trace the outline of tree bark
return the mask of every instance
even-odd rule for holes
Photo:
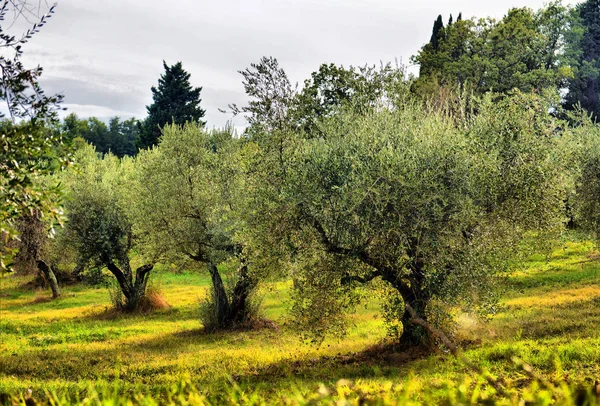
[[[218,327],[227,327],[230,325],[229,318],[229,301],[224,284],[216,265],[212,262],[208,264],[208,269],[211,276],[213,288],[213,292],[217,315],[217,323]]]
[[[154,264],[147,264],[137,268],[136,273],[135,283],[133,289],[133,296],[130,300],[132,303],[133,310],[137,307],[141,300],[145,295],[148,280],[150,271],[154,268]]]
[[[406,309],[407,306],[413,309],[416,315],[422,320],[427,322],[427,319],[425,311],[428,302],[422,293],[416,289],[407,289],[407,291],[402,295],[405,306],[399,311],[403,311],[403,315],[401,316],[401,320],[403,327],[403,331],[400,337],[400,343],[409,346],[416,346],[424,344],[427,344],[430,338],[430,332],[421,325],[413,323],[413,316]]]
[[[145,292],[150,272],[153,268],[155,264],[147,264],[137,268],[136,273],[135,288],[134,288],[136,292],[141,292],[142,296]]]
[[[106,265],[110,272],[114,275],[117,280],[122,291],[126,298],[128,299],[132,296],[133,292],[133,283],[131,279],[131,274],[127,275],[118,267],[112,262],[106,263]]]
[[[243,261],[239,271],[239,278],[234,288],[232,295],[230,306],[230,321],[235,324],[240,324],[246,322],[249,315],[249,311],[248,306],[249,306],[248,299],[251,292],[255,284],[255,282],[248,272],[247,263],[246,265]]]
[[[410,277],[410,284],[397,278],[398,273],[391,269],[385,269],[381,272],[384,280],[392,285],[392,287],[398,291],[404,301],[404,306],[397,311],[402,312],[400,319],[403,326],[403,330],[399,339],[400,343],[409,346],[417,346],[428,343],[430,336],[429,331],[422,326],[412,322],[414,316],[405,310],[409,306],[421,320],[427,321],[426,312],[426,308],[429,302],[429,296],[421,287],[424,275],[419,269],[412,269],[412,277]]]
[[[37,260],[37,266],[43,274],[48,281],[52,291],[53,298],[57,298],[60,296],[60,292],[57,280],[55,275],[51,268],[42,260]]]

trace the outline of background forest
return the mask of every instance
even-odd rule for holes
[[[113,117],[109,122],[62,113],[62,95],[45,95],[39,83],[43,68],[26,69],[21,60],[27,42],[52,20],[53,6],[20,36],[1,31],[23,12],[18,0],[0,1],[1,87],[6,113],[0,125],[0,269],[0,404],[272,404],[597,404],[600,398],[599,257],[596,244],[600,235],[600,0],[589,0],[571,8],[555,0],[539,10],[512,8],[501,20],[438,16],[430,39],[411,60],[420,67],[418,77],[397,64],[355,67],[324,63],[299,86],[293,85],[275,57],[264,57],[239,72],[249,103],[229,106],[223,113],[246,118],[247,129],[210,128],[201,105],[201,88],[193,87],[181,62],[164,66],[145,119]]]

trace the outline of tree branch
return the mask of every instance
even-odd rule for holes
[[[350,275],[348,272],[341,280],[341,285],[345,285],[349,284],[353,282],[358,282],[362,284],[365,284],[380,276],[384,276],[382,272],[378,270],[377,270],[364,277]]]
[[[302,215],[304,217],[308,220],[310,224],[317,232],[321,242],[329,253],[348,256],[360,260],[366,264],[378,269],[380,268],[366,252],[362,249],[359,250],[355,249],[351,249],[339,246],[333,243],[328,236],[327,233],[319,221],[307,211],[302,203],[300,203],[299,208]]]
[[[145,277],[147,273],[148,273],[153,269],[154,265],[153,263],[149,263],[151,264],[146,264],[141,266],[136,269],[136,281],[141,280]]]

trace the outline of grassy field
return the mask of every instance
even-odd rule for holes
[[[360,403],[360,399],[378,399],[384,403],[475,403],[494,394],[473,371],[449,353],[395,352],[387,350],[382,344],[386,332],[375,301],[359,308],[346,337],[328,340],[319,347],[300,341],[298,334],[286,327],[289,285],[284,283],[268,286],[263,304],[266,317],[276,322],[278,326],[257,331],[204,334],[198,318],[199,301],[205,296],[209,280],[201,273],[187,272],[177,274],[159,271],[153,276],[171,307],[148,315],[115,315],[109,311],[110,301],[106,289],[79,285],[63,288],[63,297],[55,301],[44,300],[50,293],[23,288],[27,278],[6,275],[0,279],[0,393],[22,396],[30,389],[35,399],[57,396],[54,400],[86,398],[92,403],[94,396],[137,399],[135,403],[151,403],[150,396],[165,402],[169,399],[176,403],[194,402],[231,403],[332,403],[353,393],[353,403]],[[466,345],[465,356],[495,377],[501,377],[513,403],[538,391],[530,375],[511,359],[516,356],[533,366],[534,372],[560,389],[563,382],[588,388],[600,377],[600,257],[590,243],[566,242],[549,257],[533,257],[525,267],[510,278],[510,285],[502,299],[502,311],[486,323],[462,316],[460,336]],[[184,393],[185,401],[171,400]]]

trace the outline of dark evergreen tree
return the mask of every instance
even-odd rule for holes
[[[566,98],[566,107],[572,109],[579,104],[597,119],[600,114],[600,0],[588,0],[578,6],[571,25],[574,33],[571,37],[572,54],[576,56],[575,64],[576,68],[574,78],[569,81],[569,92]],[[576,34],[582,31],[583,36]]]
[[[433,54],[438,52],[439,48],[444,36],[444,26],[441,14],[439,15],[435,21],[433,26],[432,33],[429,43],[426,44],[423,49],[427,50],[428,52]],[[420,63],[420,71],[419,75],[424,76],[430,74],[432,70],[432,66],[425,64]]]
[[[443,22],[442,17],[443,16],[439,15],[434,24],[430,41],[434,49],[438,49],[440,40],[443,36],[444,30],[444,26]]]
[[[193,88],[190,83],[190,74],[183,69],[181,61],[169,67],[163,60],[165,72],[159,79],[158,88],[152,86],[153,103],[147,107],[148,116],[141,127],[140,148],[147,148],[157,144],[163,127],[167,124],[183,125],[187,122],[205,124],[202,120],[206,111],[200,107],[200,94],[203,87]]]

